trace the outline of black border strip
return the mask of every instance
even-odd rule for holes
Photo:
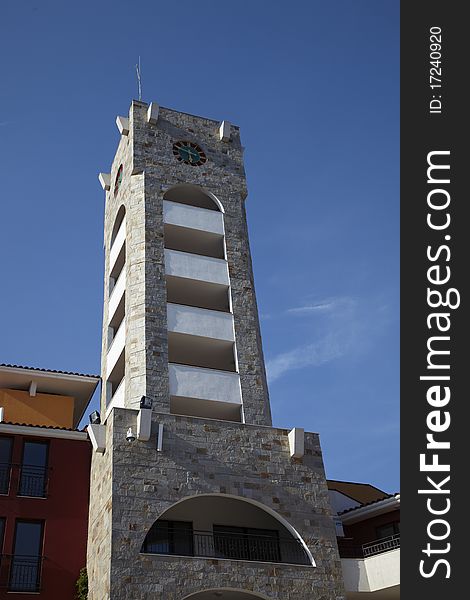
[[[402,476],[401,593],[404,600],[460,598],[467,587],[466,542],[470,529],[465,508],[469,476],[467,440],[470,436],[468,415],[470,400],[466,384],[466,374],[470,369],[470,339],[468,307],[470,243],[468,175],[470,170],[468,145],[470,102],[464,92],[468,78],[469,26],[464,17],[465,2],[428,0],[401,2],[401,394]],[[442,446],[428,447],[428,435]],[[428,171],[430,163],[451,168],[432,168]],[[440,37],[440,43],[430,37],[433,32]],[[443,305],[447,298],[453,307]],[[445,377],[450,379],[419,379]]]

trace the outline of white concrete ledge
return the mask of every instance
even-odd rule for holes
[[[170,201],[164,200],[163,207],[164,222],[170,224],[187,228],[195,229],[220,235],[224,235],[224,227],[223,216],[222,212],[192,206]]]
[[[174,364],[169,363],[170,395],[181,397],[215,401],[237,404],[241,404],[242,401],[241,396],[240,377],[237,373],[221,371],[210,369]]]
[[[233,316],[229,313],[169,303],[167,305],[167,319],[169,332],[179,333],[220,340],[235,341]]]
[[[141,441],[147,441],[150,439],[151,431],[151,420],[152,410],[145,408],[141,408],[138,413],[137,420],[137,439]]]
[[[111,399],[110,399],[106,409],[105,420],[107,419],[112,409],[117,408],[124,408],[125,390],[125,379],[124,377],[119,385]]]
[[[157,103],[153,102],[149,105],[147,112],[147,121],[151,124],[156,124],[158,120],[159,114],[159,106]]]
[[[116,124],[119,131],[121,135],[128,136],[129,132],[129,119],[125,117],[120,116],[116,116]]]
[[[121,355],[124,349],[125,343],[125,319],[124,319],[115,335],[109,348],[108,347],[107,360],[107,368],[106,372],[108,378]]]
[[[226,121],[222,121],[222,122],[219,129],[219,137],[220,141],[227,142],[230,140],[231,130],[231,126],[230,122]]]
[[[303,428],[294,428],[289,432],[288,437],[290,449],[290,456],[293,458],[300,458],[304,456],[304,443],[305,433]]]
[[[165,249],[165,269],[167,275],[229,286],[229,278],[227,262],[225,260],[182,252],[174,250]]]
[[[114,316],[126,289],[125,282],[126,278],[125,273],[125,269],[123,269],[116,282],[112,290],[109,298],[108,309],[108,324],[111,322]]]
[[[93,447],[94,451],[102,454],[105,450],[106,444],[106,426],[101,424],[89,424],[86,430],[88,434]]]
[[[111,174],[109,173],[103,173],[99,172],[98,178],[103,189],[103,190],[108,191],[110,190],[111,182]]]
[[[126,240],[126,219],[125,216],[122,222],[116,235],[111,247],[109,255],[109,262],[110,260],[109,269],[110,273],[111,273],[122,248]]]
[[[363,559],[341,559],[345,588],[347,592],[375,592],[400,585],[400,548]]]

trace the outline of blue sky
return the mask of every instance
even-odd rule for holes
[[[39,0],[5,5],[2,12],[0,109],[1,222],[0,362],[95,373],[99,371],[103,284],[102,226],[104,197],[96,173],[108,170],[118,141],[115,115],[124,114],[137,91],[134,64],[142,56],[143,100],[240,125],[245,148],[249,194],[247,207],[256,285],[275,426],[298,426],[320,433],[328,477],[370,482],[389,491],[398,491],[399,353],[399,0],[366,0],[225,2],[212,0],[168,2],[66,2]]]

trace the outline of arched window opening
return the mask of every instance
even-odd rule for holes
[[[170,408],[172,414],[187,415],[240,422],[243,418],[241,407],[241,390],[236,353],[233,319],[231,313],[230,278],[225,249],[225,236],[223,207],[217,199],[196,186],[181,184],[167,190],[163,197],[164,247],[167,305]],[[155,532],[158,540],[162,532],[159,527],[168,528],[162,533],[171,537],[173,530],[166,525],[159,523]],[[185,533],[186,537],[192,539],[192,533]],[[198,539],[202,539],[202,534],[197,533]],[[189,553],[188,547],[183,550]]]
[[[167,279],[167,296],[168,302],[227,312],[230,310],[228,273],[226,261],[223,212],[222,205],[214,198],[195,186],[187,185],[178,185],[165,192],[163,200],[165,259]],[[208,257],[202,259],[195,257]],[[190,262],[193,266],[189,267]]]
[[[110,247],[112,247],[122,224],[125,216],[125,208],[123,204],[119,209],[117,214],[115,220],[112,231],[110,243]]]
[[[269,600],[266,596],[254,592],[230,588],[215,588],[205,590],[188,595],[182,600],[251,600],[256,599]]]
[[[109,259],[110,263],[109,282],[109,293],[110,295],[124,267],[126,255],[126,225],[125,218],[126,214],[124,206],[121,206],[118,211],[111,234]]]
[[[122,182],[123,176],[123,165],[121,164],[118,169],[118,171],[115,179],[114,192],[114,196],[116,196],[120,188]]]
[[[163,197],[164,219],[165,226],[164,230],[165,248],[198,255],[221,259],[225,259],[224,232],[224,227],[222,206],[216,198],[208,194],[198,187],[190,185],[177,185],[166,192]]]
[[[111,233],[109,253],[109,263],[107,329],[106,378],[105,382],[106,398],[106,406],[112,401],[117,403],[119,398],[123,399],[125,371],[125,310],[126,276],[125,272],[126,256],[126,208],[122,205],[118,210]]]
[[[141,551],[145,553],[264,562],[313,565],[313,560],[305,545],[295,531],[278,515],[260,504],[242,498],[203,494],[182,501],[169,508],[152,526],[146,536]]]
[[[210,210],[223,212],[222,204],[213,196],[207,193],[197,186],[186,184],[179,184],[167,190],[167,191],[164,195],[164,200],[170,201]]]

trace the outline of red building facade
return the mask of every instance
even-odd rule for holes
[[[0,366],[0,481],[0,599],[11,598],[12,591],[25,598],[42,597],[48,600],[71,600],[75,598],[77,578],[86,561],[91,445],[85,432],[61,426],[58,421],[64,420],[64,414],[72,411],[72,425],[80,420],[88,401],[98,382],[97,378],[60,373],[58,388],[53,381],[55,374],[48,372],[47,376],[37,376],[27,368],[23,384],[31,385],[31,375],[37,377],[34,396],[23,396],[20,382],[5,376],[5,368]],[[33,408],[38,410],[37,421],[54,421],[50,424],[17,422],[17,418],[31,413]],[[69,405],[69,410],[64,412],[63,403]],[[77,377],[87,377],[86,381],[77,381]],[[70,375],[72,382],[67,379],[66,375]],[[39,389],[48,390],[42,394]]]

